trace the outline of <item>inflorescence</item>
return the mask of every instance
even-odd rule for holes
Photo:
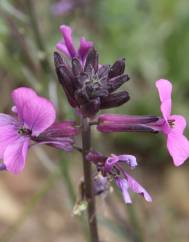
[[[75,48],[72,37],[72,31],[70,27],[63,25],[60,28],[63,38],[56,46],[58,51],[54,52],[54,59],[57,76],[71,107],[76,110],[76,114],[87,119],[89,123],[96,125],[97,131],[104,133],[123,132],[136,132],[163,133],[167,141],[167,148],[173,160],[175,166],[181,165],[189,158],[189,141],[183,134],[186,125],[186,121],[184,117],[180,115],[171,115],[171,109],[172,103],[171,99],[172,89],[172,85],[170,81],[163,79],[158,80],[155,84],[160,98],[160,109],[163,116],[146,115],[146,116],[118,114],[97,114],[100,110],[117,107],[126,103],[130,98],[127,90],[117,90],[131,78],[125,72],[125,58],[116,60],[113,64],[103,64],[99,63],[99,55],[92,42],[87,40],[83,37],[80,40],[80,45],[78,49]],[[3,161],[0,165],[0,170],[6,170],[12,173],[17,174],[23,170],[29,148],[34,144],[46,144],[65,151],[69,152],[73,151],[75,147],[74,137],[80,134],[80,130],[77,123],[73,121],[65,121],[57,122],[55,109],[52,103],[45,98],[39,96],[31,88],[21,87],[14,90],[11,95],[13,102],[12,115],[0,113],[0,157]],[[109,182],[114,181],[117,186],[123,194],[124,202],[129,203],[133,202],[128,191],[130,190],[143,196],[147,202],[151,202],[152,198],[149,194],[133,177],[129,175],[127,169],[133,169],[137,167],[137,162],[136,157],[130,154],[114,155],[116,154],[104,155],[95,150],[91,149],[86,156],[86,160],[96,166],[96,175],[94,175],[94,194],[98,195],[107,189]]]

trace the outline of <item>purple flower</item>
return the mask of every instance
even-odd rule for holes
[[[80,46],[78,50],[74,47],[74,45],[72,35],[72,30],[69,26],[63,25],[60,26],[60,31],[63,37],[64,41],[61,41],[56,44],[56,48],[60,51],[64,53],[67,57],[72,58],[76,57],[80,59],[83,64],[85,61],[85,59],[89,50],[93,45],[93,42],[89,41],[86,40],[85,37],[81,37],[80,40]]]
[[[11,116],[6,114],[0,113],[0,158],[3,159],[3,163],[6,167],[7,170],[15,174],[17,174],[24,169],[27,154],[32,140],[41,143],[47,143],[53,146],[58,146],[67,151],[72,149],[73,140],[70,137],[76,134],[76,130],[72,124],[66,124],[66,128],[69,128],[64,135],[63,136],[62,126],[64,126],[64,123],[60,124],[59,133],[54,124],[56,116],[54,107],[52,103],[46,99],[37,95],[32,89],[24,87],[15,89],[12,93],[12,98],[14,105],[13,110],[15,114]]]
[[[124,166],[124,165],[128,165],[131,168],[135,168],[137,165],[136,157],[132,155],[116,155],[112,154],[111,156],[107,157],[95,151],[90,151],[87,155],[87,160],[91,161],[96,165],[98,172],[101,172],[104,177],[110,177],[114,179],[116,184],[121,191],[122,192],[125,203],[133,203],[129,194],[129,190],[130,190],[138,194],[142,195],[147,202],[151,202],[153,200],[152,199],[148,192],[132,177],[125,171]]]
[[[158,129],[150,125],[150,124],[158,121],[160,117],[154,116],[139,116],[129,115],[111,114],[103,114],[98,116],[98,122],[97,129],[102,132],[104,133],[117,132],[157,132]]]
[[[172,85],[170,81],[162,79],[161,79],[157,81],[156,82],[156,87],[157,87],[160,98],[161,103],[161,107],[160,107],[163,117],[163,118],[157,127],[158,127],[160,132],[161,130],[165,135],[167,139],[167,147],[169,152],[173,159],[174,165],[177,166],[182,165],[187,158],[188,160],[189,154],[189,144],[188,140],[183,134],[184,130],[186,126],[186,121],[184,117],[180,115],[171,115],[171,110],[172,102],[171,97],[172,89]]]
[[[120,86],[129,80],[128,74],[124,74],[125,66],[125,59],[118,60],[111,66],[107,65],[103,65],[99,66],[98,61],[98,55],[97,51],[93,47],[89,51],[84,65],[81,64],[78,58],[73,58],[70,65],[64,61],[60,55],[56,51],[54,54],[54,58],[56,70],[59,82],[60,82],[64,90],[69,102],[71,106],[77,109],[83,116],[88,117],[93,117],[101,109],[105,109],[119,106],[123,104],[129,100],[129,95],[127,91],[121,91],[115,92]]]

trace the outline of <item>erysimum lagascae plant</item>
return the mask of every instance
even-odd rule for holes
[[[117,60],[112,64],[102,64],[99,60],[99,55],[92,42],[86,40],[83,36],[80,40],[80,46],[77,50],[74,45],[72,35],[72,30],[69,26],[63,25],[59,28],[64,39],[56,44],[57,51],[54,52],[54,62],[58,80],[62,87],[67,98],[68,102],[80,119],[80,124],[73,121],[66,121],[56,122],[56,113],[53,104],[45,98],[38,96],[34,90],[26,87],[21,87],[14,90],[11,95],[13,102],[12,115],[0,113],[0,156],[3,161],[0,165],[0,170],[6,170],[11,172],[17,174],[23,170],[29,148],[34,144],[46,144],[65,151],[69,152],[75,149],[82,153],[83,160],[84,182],[82,188],[82,198],[87,202],[88,218],[91,242],[99,242],[95,203],[95,196],[103,193],[108,190],[110,182],[114,182],[117,187],[121,192],[125,203],[130,205],[132,202],[130,192],[136,193],[142,196],[147,202],[151,202],[152,198],[145,188],[129,174],[129,169],[135,169],[137,166],[137,160],[135,156],[131,154],[103,154],[91,147],[91,126],[95,125],[98,132],[106,133],[121,132],[148,132],[154,134],[159,133],[165,135],[167,142],[167,147],[176,167],[182,164],[189,158],[189,144],[188,140],[183,133],[186,126],[186,121],[184,117],[180,115],[171,115],[171,107],[172,103],[171,99],[172,85],[170,81],[162,79],[158,80],[155,84],[157,88],[161,104],[160,109],[162,113],[162,117],[157,115],[148,115],[142,116],[138,115],[98,113],[104,109],[115,108],[124,104],[129,101],[130,97],[127,90],[120,90],[118,89],[131,79],[125,72],[125,59],[121,58]],[[81,134],[81,147],[74,143],[74,136]],[[93,173],[91,168],[92,164],[97,170]]]

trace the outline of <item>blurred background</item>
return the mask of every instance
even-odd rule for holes
[[[41,94],[51,99],[56,106],[59,119],[71,119],[76,116],[70,107],[58,82],[55,73],[53,63],[53,53],[56,44],[61,38],[58,27],[62,24],[70,25],[74,31],[74,43],[79,44],[79,37],[84,35],[88,40],[93,40],[100,55],[100,63],[112,64],[117,58],[126,57],[126,70],[132,79],[124,86],[129,92],[132,100],[116,110],[105,110],[108,112],[130,114],[150,114],[159,115],[159,99],[154,84],[157,79],[164,78],[171,80],[174,84],[173,103],[173,113],[183,114],[188,120],[189,116],[188,104],[189,100],[189,0],[161,0],[157,1],[143,0],[56,0],[0,0],[0,112],[9,112],[11,105],[10,93],[12,89],[21,86],[28,86],[34,88]],[[189,167],[187,163],[178,168],[174,167],[166,149],[165,139],[161,135],[147,134],[116,134],[102,135],[93,129],[93,147],[104,153],[126,153],[136,155],[140,166],[132,173],[135,177],[149,192],[153,198],[153,204],[148,204],[139,196],[133,195],[133,206],[128,206],[123,203],[120,193],[115,190],[106,197],[102,196],[97,199],[99,226],[101,239],[105,242],[122,241],[145,242],[189,242]],[[78,217],[73,216],[72,209],[78,198],[78,189],[82,176],[82,164],[80,155],[76,153],[68,154],[43,146],[33,148],[29,155],[26,168],[18,177],[2,171],[0,182],[0,242],[23,242],[63,242],[86,241],[85,215]]]

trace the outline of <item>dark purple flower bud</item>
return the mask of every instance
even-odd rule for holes
[[[119,59],[121,60],[117,60],[111,67],[109,73],[109,78],[114,78],[112,77],[118,76],[123,74],[125,69],[125,59]]]
[[[141,116],[139,115],[132,115],[114,114],[102,114],[98,116],[98,120],[101,122],[109,122],[113,123],[113,122],[117,123],[130,124],[144,124],[156,122],[160,119],[159,117],[150,115]]]
[[[152,125],[153,123],[158,121],[160,117],[152,116],[138,116],[126,115],[108,114],[104,114],[99,116],[97,129],[102,132],[108,133],[109,132],[156,132],[158,131],[156,127]]]
[[[58,52],[54,52],[54,59],[55,67],[57,68],[61,65],[65,65],[64,61],[63,60],[63,59]]]
[[[129,80],[129,76],[126,74],[124,75],[117,76],[115,77],[110,79],[109,78],[107,83],[108,89],[108,91],[111,92],[115,91],[117,89],[122,85]]]
[[[86,60],[85,67],[84,66],[84,71],[89,74],[92,74],[92,70],[94,70],[95,74],[98,70],[98,55],[97,51],[93,48],[91,48],[88,53]]]
[[[73,145],[74,141],[73,141],[72,137],[77,135],[78,131],[75,127],[75,123],[72,121],[65,121],[63,122],[54,124],[47,129],[38,136],[36,137],[31,137],[33,141],[37,142],[39,144],[46,144],[54,147],[59,149],[63,149],[66,151],[72,151],[73,149]]]
[[[73,73],[77,78],[82,72],[82,66],[78,58],[73,58],[72,61],[72,67]]]
[[[130,98],[128,92],[126,91],[121,91],[121,92],[110,94],[110,95],[106,97],[102,97],[101,101],[101,105],[100,108],[103,109],[111,108],[119,106],[123,104],[128,101],[129,101]]]
[[[103,79],[107,80],[108,78],[109,73],[110,69],[110,65],[102,65],[99,67],[98,74],[99,79],[103,80],[101,79]]]
[[[75,99],[74,98],[74,94],[75,88],[73,82],[73,76],[71,70],[68,69],[70,68],[65,65],[63,60],[61,56],[56,52],[54,54],[54,59],[56,70],[56,74],[57,72],[58,79],[64,90],[69,102],[72,107],[76,107],[77,105],[77,103]]]

